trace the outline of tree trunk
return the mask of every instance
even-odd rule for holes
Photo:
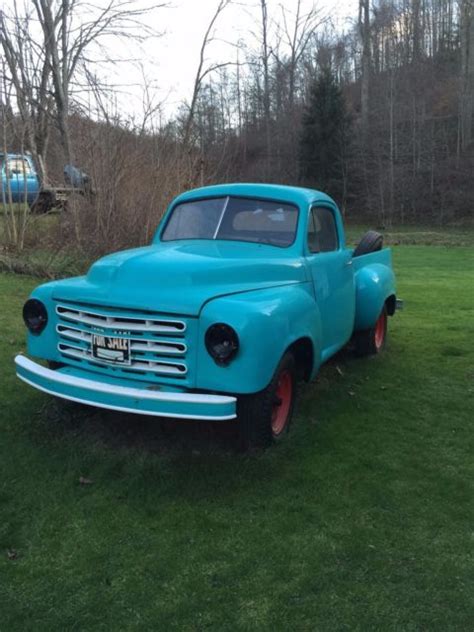
[[[263,95],[264,118],[265,132],[265,176],[268,180],[270,173],[271,138],[270,131],[270,100],[269,77],[269,66],[268,37],[268,21],[266,0],[261,0],[262,32],[262,40],[263,75],[264,82]]]
[[[463,151],[469,146],[472,140],[473,123],[474,83],[474,0],[462,0],[461,9],[461,100],[460,107],[461,129],[461,136],[460,149]]]
[[[359,9],[359,27],[362,44],[361,71],[361,114],[362,132],[365,143],[368,137],[369,117],[369,99],[370,83],[371,61],[370,34],[370,11],[369,0],[360,0]]]

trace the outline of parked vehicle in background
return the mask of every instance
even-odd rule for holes
[[[86,276],[47,283],[35,289],[22,312],[28,331],[28,353],[49,362],[49,369],[22,355],[16,357],[17,376],[32,386],[63,398],[105,408],[149,415],[206,420],[239,419],[242,442],[245,446],[265,446],[286,434],[292,417],[298,379],[311,380],[325,362],[353,338],[359,355],[378,354],[385,345],[388,317],[394,315],[397,305],[390,249],[383,249],[379,234],[368,232],[355,250],[347,247],[341,215],[333,199],[318,191],[284,186],[257,184],[225,184],[188,191],[172,202],[149,246],[108,255],[93,264]]]
[[[1,169],[1,181],[2,203],[5,204],[9,202],[15,203],[26,202],[31,206],[37,198],[41,187],[31,156],[22,154],[6,154],[0,153]]]
[[[35,168],[34,162],[30,154],[0,153],[1,175],[1,204],[7,204],[12,203],[16,204],[27,203],[33,213],[44,213],[54,208],[65,208],[69,196],[76,193],[83,195],[92,193],[90,178],[85,174],[71,165],[65,165],[64,172],[66,186],[50,186],[41,182]]]

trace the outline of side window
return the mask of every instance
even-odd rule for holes
[[[313,207],[310,213],[308,225],[308,246],[310,251],[314,253],[319,252],[330,252],[338,249],[338,238],[336,225],[334,215],[330,209],[323,207]]]

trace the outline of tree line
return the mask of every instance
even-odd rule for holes
[[[355,217],[371,217],[383,224],[413,222],[443,222],[472,217],[473,189],[474,9],[472,0],[360,0],[353,27],[339,34],[320,12],[301,14],[299,1],[295,13],[284,12],[273,31],[271,44],[262,36],[260,49],[245,51],[249,72],[225,69],[206,86],[201,95],[195,123],[196,141],[205,160],[216,169],[216,178],[254,179],[303,184],[330,191],[345,211]],[[228,148],[229,161],[215,160],[224,146]],[[266,21],[262,19],[262,34],[266,29]]]
[[[191,96],[172,117],[165,120],[144,79],[143,115],[132,117],[117,109],[112,90],[93,72],[92,50],[112,37],[138,41],[153,34],[147,12],[159,10],[120,0],[111,0],[101,9],[81,0],[34,0],[30,4],[15,1],[0,12],[2,149],[32,152],[43,181],[59,180],[63,162],[74,163],[90,173],[98,190],[94,199],[73,202],[73,212],[59,224],[60,240],[74,239],[80,247],[99,250],[148,240],[168,199],[183,189],[221,181],[267,181],[320,188],[332,194],[348,218],[385,225],[414,222],[461,222],[472,217],[473,198],[474,30],[474,0],[359,0],[358,14],[341,30],[334,25],[329,14],[310,2],[296,0],[290,7],[267,0],[257,0],[254,32],[234,45],[231,55],[223,62],[207,63],[209,47],[232,0],[216,0],[216,9],[202,39]]]

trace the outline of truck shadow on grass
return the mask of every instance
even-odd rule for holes
[[[204,422],[153,417],[141,415],[123,413],[90,407],[58,399],[50,399],[40,413],[41,417],[48,420],[48,426],[54,427],[57,433],[65,435],[72,435],[90,440],[112,450],[135,450],[146,452],[169,454],[174,453],[192,453],[196,454],[221,452],[226,453],[238,451],[238,425],[236,421],[214,422]]]
[[[190,454],[195,456],[235,454],[241,452],[239,438],[239,425],[237,420],[214,422],[179,420],[124,413],[91,407],[51,397],[39,412],[42,429],[38,429],[40,433],[81,437],[88,442],[92,441],[112,450],[120,450],[127,449],[166,455]],[[341,351],[322,367],[315,381],[309,383],[300,383],[298,387],[298,399],[295,414],[296,419],[301,416],[304,402],[315,395],[315,389],[324,391],[337,376],[343,375],[339,367],[356,361],[350,347]]]

